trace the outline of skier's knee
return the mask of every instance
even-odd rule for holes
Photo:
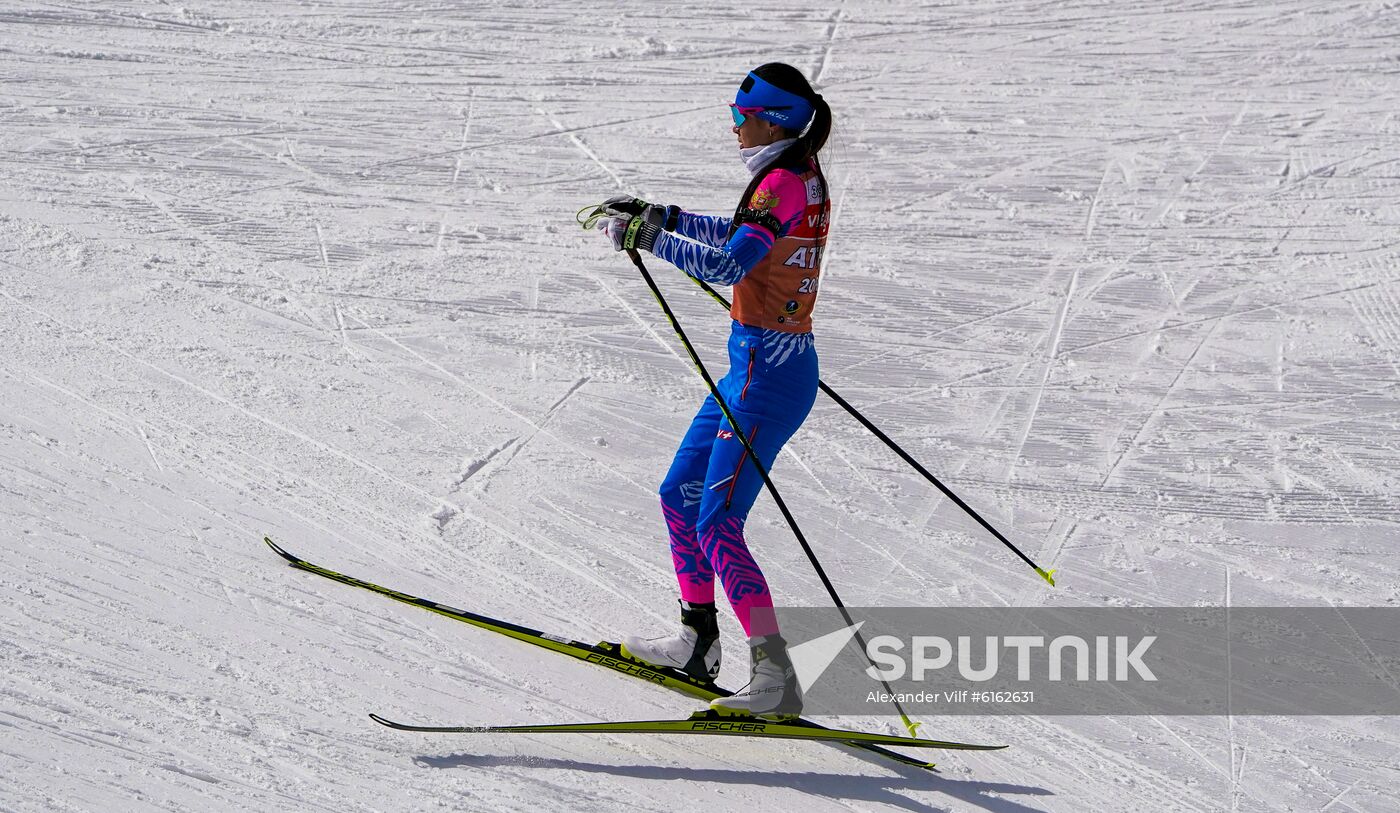
[[[663,504],[678,510],[694,509],[699,504],[703,489],[703,480],[682,480],[678,478],[667,477],[662,483],[658,490],[658,494]]]

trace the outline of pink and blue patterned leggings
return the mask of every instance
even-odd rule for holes
[[[743,524],[763,485],[761,477],[712,396],[706,398],[683,439],[659,492],[682,599],[692,603],[714,602],[717,573],[730,604],[748,636],[762,636],[778,632],[769,585],[745,541]],[[735,330],[741,341],[730,340],[731,370],[718,387],[766,469],[770,471],[779,451],[809,413],[816,390],[816,361],[814,349],[788,360],[776,371],[761,360],[758,337]]]

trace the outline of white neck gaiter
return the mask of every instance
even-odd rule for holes
[[[756,175],[771,162],[789,145],[795,142],[796,138],[782,139],[766,145],[746,148],[740,148],[739,153],[742,160],[752,175]]]

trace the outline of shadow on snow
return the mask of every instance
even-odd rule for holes
[[[996,794],[1051,796],[1053,792],[1044,788],[1004,783],[956,780],[916,768],[895,765],[873,757],[868,762],[890,768],[897,776],[856,776],[834,773],[755,771],[720,769],[690,769],[682,767],[609,765],[563,759],[467,754],[452,754],[441,756],[424,755],[413,758],[417,764],[438,769],[521,766],[536,769],[571,770],[663,781],[685,780],[765,787],[792,788],[823,797],[886,804],[912,811],[943,810],[901,794],[901,790],[938,792],[995,813],[1039,813],[1040,809]]]

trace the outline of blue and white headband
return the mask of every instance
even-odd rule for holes
[[[750,72],[741,84],[735,98],[734,106],[744,111],[755,110],[758,117],[795,131],[802,131],[813,118],[814,109],[811,103],[802,97],[777,87]]]

